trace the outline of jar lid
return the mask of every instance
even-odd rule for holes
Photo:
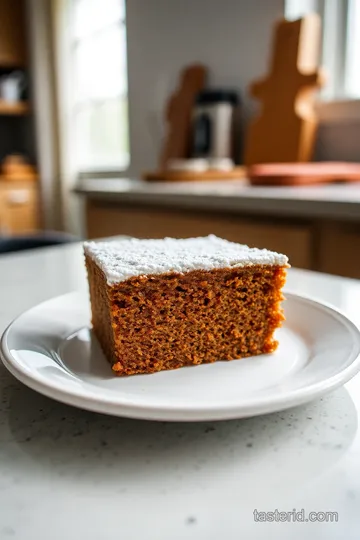
[[[223,103],[229,103],[235,107],[239,102],[239,97],[237,92],[231,90],[223,89],[208,89],[200,92],[196,97],[195,104],[199,105]]]

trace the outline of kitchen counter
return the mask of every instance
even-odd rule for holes
[[[41,396],[15,380],[0,363],[0,538],[26,540],[183,540],[187,538],[197,540],[240,539],[315,540],[320,538],[358,540],[360,530],[360,429],[358,423],[360,408],[360,374],[343,387],[319,400],[288,411],[245,420],[188,424],[158,423],[115,418],[76,409]],[[0,328],[1,332],[21,311],[54,296],[87,287],[81,245],[75,244],[0,257]],[[292,269],[289,274],[287,289],[319,298],[340,308],[360,326],[360,282],[328,275]],[[304,511],[305,520],[309,512],[338,512],[338,522],[316,522],[291,523],[254,522],[254,511],[275,511]]]
[[[257,213],[280,216],[327,218],[351,221],[360,221],[360,183],[326,185],[322,186],[300,187],[251,187],[246,180],[217,182],[151,183],[139,180],[121,179],[100,179],[98,180],[84,180],[79,183],[75,192],[89,199],[116,202],[124,204],[139,204],[147,206],[162,206],[193,209],[202,209],[235,213]]]
[[[293,266],[360,279],[360,251],[353,248],[360,243],[360,183],[304,187],[253,187],[248,185],[246,180],[216,182],[170,183],[150,183],[138,180],[99,179],[83,181],[77,186],[76,193],[85,199],[84,210],[84,219],[87,238],[97,238],[119,234],[149,238],[202,236],[214,234],[232,241],[287,253]]]

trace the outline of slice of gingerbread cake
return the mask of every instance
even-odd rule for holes
[[[283,319],[281,304],[283,298],[281,290],[286,280],[287,256],[230,242],[211,235],[203,238],[148,240],[128,239],[105,242],[85,242],[84,247],[90,290],[93,329],[115,373],[119,375],[129,375],[167,370],[198,364],[236,359],[275,351],[277,344],[273,334]]]

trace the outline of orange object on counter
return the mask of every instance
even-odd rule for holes
[[[248,168],[248,177],[252,185],[267,186],[295,186],[327,183],[360,181],[360,163],[338,162],[314,162],[310,163],[274,163],[254,165]]]

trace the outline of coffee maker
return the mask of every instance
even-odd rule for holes
[[[237,93],[229,90],[213,89],[208,89],[201,92],[197,95],[194,107],[192,119],[192,158],[208,159],[209,165],[219,163],[227,163],[233,167],[234,141],[234,122],[239,101]]]

